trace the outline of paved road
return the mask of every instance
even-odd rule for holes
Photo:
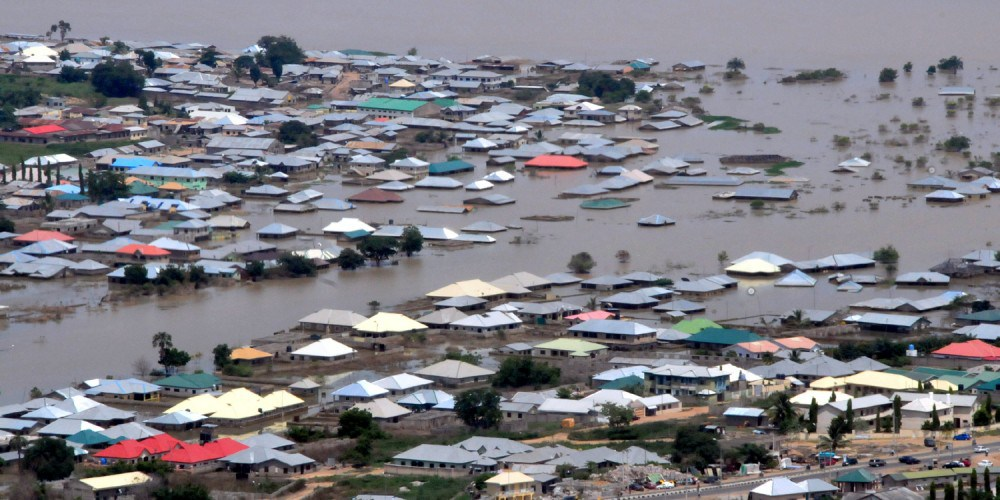
[[[802,469],[790,470],[783,474],[768,475],[764,478],[741,478],[716,485],[702,485],[700,491],[692,486],[667,490],[648,490],[613,498],[634,500],[641,499],[656,499],[676,497],[693,498],[701,497],[708,498],[730,497],[745,498],[750,490],[776,477],[786,477],[797,482],[809,479],[821,479],[831,483],[834,478],[851,470],[868,467],[866,461],[854,466],[836,466],[820,469],[814,466],[810,471]],[[944,449],[945,440],[939,440],[942,446],[937,453],[930,450],[909,454],[920,459],[922,464],[914,465],[907,465],[898,462],[898,457],[883,457],[887,463],[886,467],[869,469],[878,474],[883,475],[900,472],[922,470],[934,457],[939,459],[939,467],[953,459],[970,458],[974,465],[984,458],[982,454],[972,454],[973,446],[971,441],[952,441],[953,450]],[[1000,457],[1000,440],[977,438],[977,443],[988,447]],[[1000,471],[1000,462],[993,466]]]

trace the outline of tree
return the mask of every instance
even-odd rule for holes
[[[898,76],[897,70],[890,68],[883,68],[880,73],[878,79],[879,83],[890,83],[895,81]]]
[[[260,81],[262,77],[262,73],[258,65],[255,64],[249,68],[249,76],[256,87],[256,84]]]
[[[721,452],[718,441],[709,433],[701,432],[695,427],[679,427],[675,433],[674,450],[671,460],[675,463],[702,469],[710,463],[718,462]]]
[[[931,430],[937,430],[941,428],[941,424],[940,419],[937,412],[936,405],[935,403],[932,407]]]
[[[737,74],[741,72],[741,70],[745,69],[745,63],[742,59],[738,57],[734,57],[727,62],[726,67],[728,71]]]
[[[214,68],[217,66],[217,60],[219,53],[214,47],[210,46],[201,54],[199,58],[198,63]]]
[[[304,51],[300,48],[295,40],[287,36],[283,35],[275,36],[267,35],[260,38],[257,44],[262,48],[265,55],[265,61],[269,64],[277,64],[281,65],[301,63],[305,58]]]
[[[405,253],[407,257],[411,257],[413,253],[417,253],[421,251],[425,240],[417,227],[411,225],[404,228],[400,241],[400,250]]]
[[[572,255],[567,267],[575,273],[581,274],[585,274],[589,273],[596,263],[588,252],[579,252],[579,253]]]
[[[955,500],[955,492],[953,484],[950,482],[946,482],[944,488],[944,500]]]
[[[231,363],[230,357],[232,352],[231,348],[226,344],[218,344],[213,350],[213,360],[216,370],[222,370],[227,365]]]
[[[155,500],[211,500],[211,494],[207,488],[197,484],[190,483],[171,487],[167,486],[160,488],[152,492],[152,498]]]
[[[254,280],[263,277],[266,269],[265,264],[261,261],[255,260],[247,263],[246,270],[249,277]]]
[[[128,186],[125,182],[125,176],[121,173],[109,170],[101,170],[103,171],[92,172],[87,175],[86,182],[86,190],[88,197],[96,203],[100,203],[130,196]]]
[[[395,239],[387,237],[372,236],[365,239],[357,245],[357,250],[364,256],[369,259],[374,260],[377,266],[383,261],[393,256],[397,253],[398,243]]]
[[[498,426],[503,417],[499,407],[500,403],[500,396],[494,389],[483,388],[463,392],[456,398],[454,408],[457,415],[465,424],[476,429],[485,429]]]
[[[152,76],[157,68],[161,67],[162,62],[158,59],[153,51],[148,51],[140,49],[135,51],[139,57],[139,61],[146,70],[148,76]]]
[[[913,67],[913,63],[908,61],[903,66],[903,70],[906,74],[911,72]]]
[[[318,140],[315,134],[309,126],[298,120],[290,120],[283,123],[279,128],[278,135],[278,139],[285,144],[294,144],[299,147],[310,147],[318,144]]]
[[[609,423],[609,428],[619,428],[628,427],[631,423],[635,415],[634,410],[628,407],[612,403],[607,403],[601,406],[601,414],[607,418]]]
[[[873,259],[880,263],[887,264],[898,262],[900,255],[893,245],[886,245],[876,250],[873,255]]]
[[[195,285],[196,289],[202,284],[208,282],[208,276],[203,266],[192,265],[188,268],[187,275],[187,281]]]
[[[901,426],[902,414],[902,404],[901,397],[897,395],[894,398],[892,403],[893,411],[893,433],[898,434],[900,430]]]
[[[363,266],[365,263],[365,257],[352,248],[344,248],[337,258],[339,266],[344,270],[353,270]]]
[[[337,437],[358,438],[366,434],[374,433],[376,435],[380,434],[381,430],[370,412],[366,410],[355,408],[351,408],[340,415]]]
[[[9,448],[13,450],[17,453],[17,457],[19,466],[19,469],[23,469],[22,450],[30,443],[25,436],[15,435],[10,440],[8,443]]]
[[[294,277],[307,276],[315,276],[317,269],[316,265],[309,259],[303,256],[289,253],[284,253],[278,257],[278,263],[281,269],[288,274]]]
[[[64,42],[66,34],[72,30],[71,24],[61,19],[58,23],[51,26],[50,29],[51,32],[58,32],[60,35],[60,40]]]
[[[815,398],[813,398],[810,404],[808,412],[808,416],[809,432],[816,432],[817,428],[818,418],[818,404]]]
[[[781,392],[776,394],[772,403],[768,410],[768,414],[770,421],[777,427],[779,434],[784,434],[796,430],[799,424],[798,416],[788,394],[784,392]]]
[[[146,267],[141,264],[130,264],[125,266],[124,271],[124,280],[126,284],[135,285],[139,285],[147,283],[149,281]]]
[[[63,48],[59,53],[59,60],[62,61],[67,61],[71,59],[71,55],[67,48]]]
[[[935,66],[932,65],[928,67],[928,68],[926,71],[927,74],[931,76],[935,74],[937,70]]]
[[[172,335],[164,331],[160,331],[155,334],[152,339],[152,346],[157,349],[158,353],[159,359],[163,359],[165,357],[167,350],[173,347]]]
[[[63,440],[48,437],[44,437],[35,441],[25,450],[23,459],[25,468],[34,472],[40,481],[53,481],[63,479],[71,475],[74,468],[74,451]]]
[[[527,357],[513,357],[504,359],[493,378],[493,386],[499,388],[508,387],[515,388],[527,386],[540,386],[557,384],[561,375],[561,369],[542,362],[537,362]]]
[[[841,416],[836,416],[831,422],[827,431],[827,435],[820,436],[820,442],[817,448],[826,449],[835,452],[839,448],[845,445],[848,442],[846,437],[849,432],[846,420]]]
[[[16,232],[16,228],[15,224],[12,220],[2,216],[0,216],[0,232],[12,232],[10,233]]]
[[[971,142],[969,138],[965,136],[952,136],[944,142],[943,146],[946,151],[953,152],[957,152],[971,148]]]
[[[951,57],[945,58],[940,59],[938,64],[937,69],[944,71],[948,71],[950,70],[953,74],[957,74],[957,70],[964,69],[964,64],[961,58],[957,56],[953,55]]]
[[[853,409],[853,405],[852,400],[848,400],[847,403],[844,418],[849,432],[854,430],[855,421],[855,417]]]
[[[136,97],[141,94],[145,80],[133,67],[128,61],[119,61],[115,62],[104,62],[95,66],[91,75],[91,83],[95,90],[107,97]]]
[[[164,366],[166,372],[171,372],[170,367],[182,367],[187,365],[190,361],[192,359],[190,354],[185,351],[174,348],[168,348],[160,359],[160,364]]]
[[[635,92],[635,82],[628,78],[615,79],[607,73],[598,73],[585,71],[580,76],[578,80],[579,92],[584,95],[596,97],[600,98],[602,102],[607,103],[621,102],[632,96]]]

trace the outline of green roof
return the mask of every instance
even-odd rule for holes
[[[90,199],[87,196],[76,193],[67,193],[57,196],[57,200],[64,201],[86,201]]]
[[[931,470],[926,470],[910,472],[905,472],[894,474],[892,475],[899,475],[906,479],[911,480],[930,479],[932,478],[949,477],[956,475],[955,469],[935,469]]]
[[[642,385],[645,383],[643,378],[636,375],[631,375],[626,377],[620,378],[606,383],[599,387],[602,389],[615,389],[620,390],[631,386]]]
[[[174,227],[186,221],[177,220],[175,221],[168,221],[160,224],[154,227],[153,229],[173,231]]]
[[[724,346],[728,346],[743,342],[748,342],[762,340],[762,337],[750,331],[721,328],[706,328],[688,337],[684,342],[691,343],[698,343],[715,344]]]
[[[903,376],[919,382],[924,382],[932,380],[936,378],[935,376],[927,373],[923,373],[902,369],[894,368],[890,368],[883,371],[885,373],[889,373]]]
[[[695,319],[685,320],[676,324],[673,328],[675,330],[690,334],[694,334],[709,328],[721,328],[721,326],[710,320],[703,318],[697,318]]]
[[[947,369],[941,368],[929,367],[925,367],[915,367],[912,371],[926,373],[937,376],[966,376],[968,373],[964,371]]]
[[[158,192],[157,188],[150,186],[142,182],[132,182],[128,187],[129,193],[135,195],[145,195],[154,194]]]
[[[1000,322],[1000,309],[993,309],[991,310],[981,311],[974,313],[959,315],[956,318],[960,320],[988,323],[995,323]]]
[[[428,171],[429,175],[435,175],[453,173],[467,171],[471,171],[476,168],[473,164],[460,160],[451,160],[451,161],[432,163],[428,166]]]
[[[877,481],[877,478],[870,472],[864,469],[857,469],[838,477],[833,481],[836,483],[873,483]]]
[[[206,373],[197,373],[193,374],[178,374],[153,382],[161,386],[173,388],[196,389],[210,389],[220,383],[220,379],[214,375]]]
[[[362,229],[359,229],[351,231],[342,234],[346,237],[351,240],[363,238],[368,236],[371,234],[369,231]]]
[[[593,209],[604,210],[628,207],[630,203],[624,201],[616,198],[603,198],[605,199],[588,200],[581,203],[579,207],[586,209]]]
[[[372,98],[358,105],[358,109],[370,109],[396,111],[411,112],[426,104],[424,101],[408,99],[380,98]]]
[[[431,102],[443,108],[445,108],[459,104],[456,100],[451,99],[439,98],[440,99],[435,99]]]
[[[569,351],[571,356],[589,356],[590,352],[608,349],[607,346],[583,340],[567,338],[558,339],[533,346],[538,349],[545,349],[563,351]]]

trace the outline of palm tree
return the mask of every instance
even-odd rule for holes
[[[734,72],[738,72],[743,69],[745,69],[745,64],[743,60],[738,57],[734,57],[728,61],[726,66],[728,70]]]
[[[847,438],[848,428],[846,420],[841,416],[837,416],[832,420],[828,430],[828,434],[824,436],[820,436],[820,440],[817,449],[828,449],[834,452],[839,448],[847,444],[848,440]]]
[[[26,447],[28,443],[28,441],[26,437],[18,435],[11,438],[8,444],[9,447],[17,452],[17,457],[18,461],[19,469],[23,469],[22,462],[22,457],[21,453],[22,449]]]
[[[778,428],[779,433],[784,434],[796,429],[798,425],[798,416],[788,394],[784,392],[779,392],[776,396],[768,411],[769,420]]]
[[[54,28],[57,28],[54,31],[58,30],[59,34],[60,32],[61,41],[64,41],[67,32],[72,30],[70,23],[63,20],[60,20],[57,25],[53,25]]]
[[[158,349],[161,360],[163,358],[167,350],[173,347],[172,337],[169,333],[161,331],[155,334],[152,340],[152,346]]]

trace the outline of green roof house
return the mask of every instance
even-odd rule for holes
[[[177,374],[154,382],[163,388],[163,394],[180,395],[195,395],[215,391],[219,389],[220,385],[220,379],[213,374],[205,373],[197,373],[193,374]]]
[[[858,491],[866,491],[872,489],[874,485],[878,482],[878,478],[866,469],[856,469],[837,477],[833,482],[840,488],[841,492],[848,493]]]
[[[975,324],[987,323],[994,324],[1000,323],[1000,309],[992,309],[968,314],[964,314],[956,316],[956,319],[969,322]]]
[[[695,318],[697,319],[684,320],[677,323],[672,329],[689,334],[694,334],[709,328],[721,328],[721,326],[710,320],[703,318]]]
[[[566,338],[561,338],[535,345],[532,349],[532,356],[571,357],[575,357],[579,358],[588,357],[594,358],[598,352],[609,349],[604,345],[583,340]]]
[[[428,168],[429,175],[447,175],[455,173],[473,171],[475,167],[473,164],[460,160],[452,160],[448,161],[435,163],[431,163]]]
[[[369,114],[376,118],[422,117],[432,117],[440,114],[441,107],[437,104],[411,99],[379,98],[372,98],[358,105],[358,110]]]
[[[738,330],[722,328],[706,328],[688,337],[684,342],[695,348],[716,349],[723,349],[742,342],[749,342],[762,340],[763,338],[752,332],[744,330]]]

